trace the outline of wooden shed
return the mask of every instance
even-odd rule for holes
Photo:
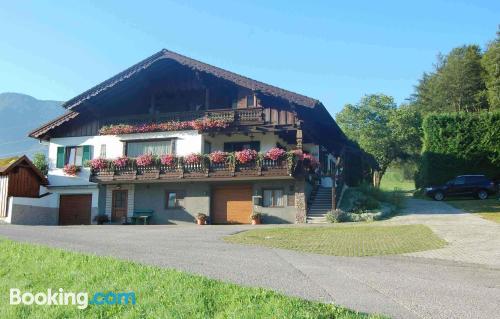
[[[17,197],[21,197],[38,198],[40,194],[40,186],[48,185],[48,180],[34,165],[25,155],[15,160],[4,166],[0,166],[0,217],[6,217],[7,215],[8,198],[12,196]]]

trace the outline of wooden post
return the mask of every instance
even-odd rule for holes
[[[296,132],[296,141],[297,149],[302,150],[303,146],[302,141],[303,143],[303,133],[301,129],[298,129]]]

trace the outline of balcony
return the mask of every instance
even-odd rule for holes
[[[160,113],[153,118],[151,114],[145,114],[115,117],[104,120],[99,124],[103,125],[129,124],[131,125],[147,123],[154,121],[157,122],[180,121],[188,121],[207,118],[222,120],[228,123],[232,123],[240,125],[258,125],[262,124],[285,125],[293,125],[297,124],[298,120],[293,112],[269,108],[249,108],[245,109],[230,109],[206,110],[178,112]]]
[[[197,180],[201,181],[218,180],[240,178],[277,178],[290,177],[296,173],[296,165],[289,163],[286,159],[276,160],[263,159],[262,161],[245,164],[233,163],[221,163],[217,164],[213,163],[186,164],[181,162],[169,166],[156,163],[146,166],[139,166],[134,162],[128,163],[125,167],[119,168],[93,169],[90,178],[90,182],[101,183],[126,182],[139,181],[145,182],[150,181],[166,181]]]

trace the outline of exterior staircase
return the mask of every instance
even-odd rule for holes
[[[311,199],[308,206],[307,219],[307,223],[327,223],[326,215],[332,208],[332,188],[319,186],[311,195]]]

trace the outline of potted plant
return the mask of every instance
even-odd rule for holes
[[[64,166],[63,171],[66,175],[72,176],[76,176],[78,172],[82,171],[81,170],[81,167],[72,164],[68,164]]]
[[[98,225],[103,225],[105,223],[109,223],[110,221],[108,215],[98,215],[94,217],[94,221],[97,222]]]
[[[261,224],[262,214],[263,213],[252,213],[251,218],[252,225],[257,225]]]
[[[199,225],[206,225],[208,218],[208,216],[207,215],[203,213],[198,213],[200,214],[197,214],[196,218],[198,226]]]

